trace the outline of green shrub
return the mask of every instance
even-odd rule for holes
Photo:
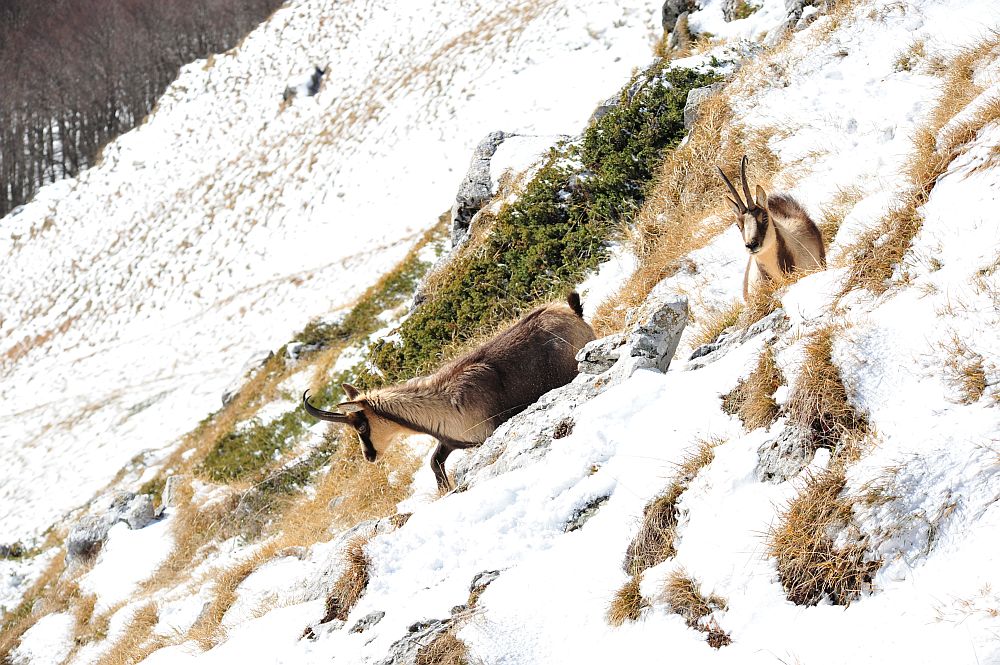
[[[489,233],[453,260],[438,288],[398,329],[402,343],[382,342],[375,343],[368,358],[383,374],[362,373],[357,382],[366,387],[402,380],[425,372],[438,365],[450,346],[458,345],[523,312],[540,301],[562,295],[605,258],[605,248],[614,231],[640,207],[664,153],[684,138],[683,110],[689,90],[712,83],[719,77],[686,69],[665,70],[663,61],[633,79],[621,94],[617,105],[590,126],[578,145],[556,147],[516,201],[501,208]]]
[[[197,468],[198,474],[216,482],[230,482],[244,479],[270,465],[276,454],[283,452],[305,431],[304,414],[300,409],[295,409],[266,424],[255,421],[242,429],[229,433],[220,440],[216,444]]]

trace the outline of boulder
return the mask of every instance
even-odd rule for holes
[[[152,522],[155,518],[152,498],[144,493],[133,497],[121,511],[117,521],[125,521],[131,529],[139,529],[143,528]]]
[[[678,18],[668,41],[668,48],[671,50],[682,50],[688,48],[693,40],[688,21],[689,16],[689,12],[683,12]]]
[[[67,557],[70,562],[91,560],[96,555],[107,538],[112,523],[102,516],[86,516],[77,522],[71,529],[66,539]]]
[[[473,216],[491,199],[493,184],[491,178],[490,162],[497,149],[510,135],[502,131],[495,131],[486,136],[475,148],[468,171],[460,186],[451,212],[452,236],[452,246],[456,247],[466,239]]]
[[[649,369],[665,372],[668,368],[686,324],[688,315],[688,301],[686,297],[666,293],[664,289],[658,294],[659,284],[642,305],[626,317],[626,331],[590,342],[577,355],[579,371],[585,374],[603,374],[611,371],[610,382],[617,383],[627,378],[640,369]]]
[[[765,341],[770,342],[776,339],[779,334],[787,330],[789,326],[789,321],[783,309],[778,309],[745,329],[734,326],[723,331],[715,341],[697,347],[692,353],[685,367],[690,370],[699,369],[726,355],[730,349],[737,345],[743,344],[755,336],[763,334]]]
[[[354,633],[361,633],[374,626],[380,622],[385,615],[385,611],[377,611],[371,613],[360,619],[353,625],[349,632]]]
[[[673,31],[680,16],[698,8],[693,0],[665,0],[661,9],[661,23],[664,34],[669,33]]]
[[[683,112],[684,126],[686,130],[690,130],[698,119],[699,115],[699,109],[705,102],[724,88],[724,83],[719,82],[711,85],[693,89],[689,91]]]
[[[796,476],[811,463],[816,450],[811,433],[798,427],[788,425],[776,437],[763,443],[758,450],[758,463],[754,472],[756,478],[761,482],[780,483]]]

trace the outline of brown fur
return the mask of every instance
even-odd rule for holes
[[[744,299],[748,300],[750,292],[759,281],[781,279],[794,272],[826,267],[825,249],[821,232],[802,206],[786,193],[770,196],[758,185],[756,189],[756,196],[752,198],[746,178],[746,156],[741,165],[741,179],[746,200],[745,204],[734,187],[720,169],[722,175],[733,196],[729,201],[736,216],[736,222],[750,255],[745,269],[743,291]]]
[[[544,393],[570,382],[577,374],[576,352],[595,337],[592,329],[583,319],[578,295],[574,293],[567,300],[567,304],[548,304],[535,309],[509,328],[475,350],[447,364],[431,376],[415,378],[402,384],[360,394],[350,386],[344,386],[350,400],[339,405],[348,414],[312,415],[349,424],[358,431],[366,458],[371,461],[398,437],[418,433],[429,434],[440,442],[430,464],[440,487],[450,487],[443,464],[452,450],[478,446],[502,423],[534,402]]]

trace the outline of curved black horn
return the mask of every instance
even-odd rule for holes
[[[746,201],[746,207],[756,207],[756,203],[751,195],[746,174],[746,169],[749,160],[745,154],[741,161],[741,175],[742,185]]]
[[[722,169],[717,166],[720,175],[731,192],[735,202],[743,213],[747,212],[747,207],[743,202],[737,191]]]
[[[333,422],[344,423],[348,422],[347,414],[325,411],[317,408],[310,404],[308,400],[308,389],[302,394],[303,406],[308,414],[318,419]]]

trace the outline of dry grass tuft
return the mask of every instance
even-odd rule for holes
[[[988,386],[983,356],[968,347],[966,343],[953,333],[948,345],[942,345],[942,350],[949,354],[945,361],[946,378],[951,386],[956,390],[960,402],[964,404],[972,404],[980,399]]]
[[[692,349],[715,342],[723,331],[737,324],[745,305],[737,299],[719,309],[704,313],[699,318],[697,331],[693,336],[691,342]]]
[[[767,144],[770,134],[761,132],[750,134],[732,123],[732,112],[724,92],[708,100],[699,108],[699,118],[684,145],[666,155],[652,190],[638,216],[635,226],[627,231],[630,243],[640,260],[638,269],[618,292],[599,306],[591,322],[598,337],[622,329],[628,309],[638,306],[658,282],[676,272],[685,256],[708,243],[731,223],[725,200],[725,187],[716,170],[717,165],[733,170],[745,153],[751,160],[751,177],[766,185],[779,164]]]
[[[806,341],[802,366],[792,388],[787,407],[790,423],[811,434],[814,446],[836,450],[839,443],[843,444],[863,435],[869,429],[866,419],[851,405],[839,371],[832,359],[832,347],[835,327],[827,326],[817,331]]]
[[[666,492],[653,500],[645,508],[641,527],[627,549],[623,569],[627,574],[636,577],[649,568],[658,564],[673,556],[676,552],[675,543],[678,518],[677,501],[700,470],[709,464],[714,458],[714,448],[723,442],[718,440],[711,440],[702,442],[682,460],[676,476],[667,488]]]
[[[763,427],[769,427],[779,416],[779,407],[773,396],[775,392],[785,381],[784,377],[776,363],[772,348],[768,345],[762,353],[754,370],[744,379],[740,380],[734,389],[723,396],[723,410],[732,415],[738,415],[744,426],[749,431]]]
[[[67,609],[74,598],[80,594],[76,583],[64,581],[61,577],[66,568],[64,553],[60,553],[45,569],[34,584],[27,590],[18,606],[4,613],[0,620],[0,663],[7,664],[11,652],[18,644],[23,634],[35,624],[40,618],[46,614]]]
[[[96,665],[135,665],[165,644],[163,639],[152,635],[153,631],[159,620],[159,615],[156,605],[151,602],[142,606],[136,610],[124,633],[98,661]]]
[[[775,558],[780,580],[789,600],[800,605],[814,605],[826,598],[839,605],[847,605],[871,585],[871,581],[882,562],[869,559],[867,542],[852,526],[852,500],[842,495],[846,482],[843,464],[835,463],[829,470],[809,480],[802,492],[788,505],[767,537],[768,554]],[[841,535],[846,531],[851,536],[845,540]]]
[[[649,607],[649,603],[642,596],[640,592],[640,580],[638,576],[634,576],[617,591],[609,606],[606,617],[608,622],[611,626],[621,626],[627,621],[634,621],[638,620],[643,609]]]
[[[369,561],[364,551],[364,547],[371,536],[361,536],[348,543],[344,556],[345,568],[340,577],[335,583],[326,602],[326,614],[320,623],[325,623],[335,619],[345,621],[351,610],[363,594],[369,581]]]
[[[432,641],[418,650],[415,661],[415,665],[470,665],[471,661],[469,657],[467,645],[456,637],[451,631],[442,632]]]
[[[669,577],[662,597],[670,606],[672,611],[684,618],[688,626],[707,633],[706,641],[716,649],[731,643],[731,639],[727,633],[721,629],[715,621],[709,618],[714,612],[727,610],[727,603],[724,599],[714,594],[704,596],[700,591],[698,583],[683,570],[676,570]]]
[[[207,650],[221,642],[225,637],[220,627],[226,613],[237,599],[237,590],[240,584],[269,559],[276,549],[272,543],[247,560],[218,574],[215,579],[212,599],[188,632],[187,638],[197,641],[201,647]]]
[[[949,122],[968,106],[983,90],[972,81],[977,65],[995,54],[1000,47],[1000,36],[994,35],[989,39],[960,53],[944,70],[946,74],[941,97],[928,122],[916,135],[914,155],[907,174],[912,188],[877,226],[864,233],[844,252],[850,269],[841,291],[841,296],[857,289],[866,289],[877,295],[887,292],[896,266],[900,265],[922,225],[922,219],[918,211],[927,201],[937,179],[947,171],[948,166],[987,124],[1000,120],[1000,99],[993,100],[968,118],[949,126]]]
[[[822,209],[822,215],[817,223],[823,238],[824,245],[828,253],[846,216],[863,197],[864,191],[858,185],[839,189],[832,199]]]

